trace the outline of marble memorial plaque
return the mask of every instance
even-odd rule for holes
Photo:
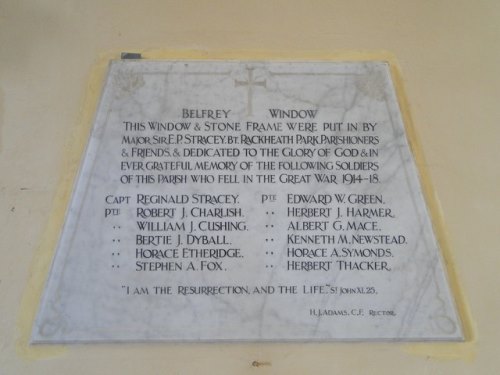
[[[381,62],[112,61],[94,123],[32,333],[32,343],[249,340],[253,341],[404,340],[462,340],[463,334],[406,135],[388,64]]]

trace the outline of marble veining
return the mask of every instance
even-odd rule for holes
[[[463,340],[461,324],[445,275],[444,265],[423,196],[387,63],[379,62],[157,61],[112,61],[92,131],[83,159],[32,333],[32,343],[175,341],[331,341],[394,340],[398,341]],[[226,257],[200,256],[201,249],[224,249]],[[277,109],[290,110],[304,118],[274,118]],[[155,266],[152,261],[162,262],[167,269],[141,269]],[[153,250],[172,257],[150,259]],[[163,203],[145,201],[158,196],[166,198]],[[368,263],[377,270],[356,270],[348,267],[368,267]],[[315,217],[296,216],[301,212],[315,212]],[[275,162],[273,169],[265,169],[265,162]],[[294,202],[307,196],[316,201]],[[237,122],[240,130],[226,130]],[[257,175],[273,175],[271,182]],[[289,121],[303,124],[291,129]],[[246,154],[252,147],[258,151],[255,155]],[[202,174],[205,182],[192,180]],[[194,153],[208,150],[206,157]],[[331,181],[318,181],[318,174]],[[203,235],[212,243],[202,244]],[[352,176],[360,176],[360,181],[351,181]],[[292,236],[311,236],[307,240]]]

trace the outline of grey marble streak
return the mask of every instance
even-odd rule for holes
[[[388,340],[411,341],[464,339],[460,322],[446,278],[442,259],[423,196],[414,161],[410,151],[388,65],[383,62],[147,61],[114,61],[110,66],[94,125],[76,182],[32,334],[32,343],[171,341],[275,341]],[[323,131],[322,122],[378,122],[374,132],[356,134],[378,136],[379,157],[343,161],[377,161],[379,184],[332,184],[312,182],[305,184],[157,184],[121,183],[123,172],[119,167],[124,160],[122,139],[123,135],[166,136],[162,131],[125,132],[123,121],[203,122],[208,119],[181,119],[182,108],[220,108],[232,110],[227,122],[274,122],[268,108],[319,110],[314,121],[320,125],[315,135],[355,135],[344,128],[336,132]],[[179,195],[208,194],[236,194],[249,230],[227,235],[233,243],[227,247],[240,248],[244,258],[224,260],[225,270],[218,272],[199,271],[139,272],[135,270],[135,237],[138,233],[135,198],[137,193]],[[286,198],[288,194],[370,194],[384,197],[383,207],[391,209],[395,217],[376,218],[382,234],[406,236],[406,242],[398,245],[303,245],[331,249],[346,247],[391,248],[393,256],[388,259],[390,271],[287,271],[287,236],[290,232]],[[211,286],[215,285],[259,287],[286,285],[298,285],[299,294],[201,295],[126,295],[123,287],[172,286]],[[373,287],[376,294],[303,294],[302,287],[324,285],[348,288]],[[130,203],[114,206],[105,203],[105,196],[132,196]],[[276,194],[277,202],[261,205],[261,194]],[[352,236],[358,232],[337,232],[331,229],[332,216],[327,234]],[[120,208],[119,216],[104,216],[105,208]],[[296,148],[333,148],[341,146],[292,145]],[[283,128],[282,132],[269,134],[294,136],[299,133]],[[178,211],[196,206],[190,202],[186,205],[172,205]],[[388,311],[392,314],[372,316],[369,311]],[[182,134],[208,134],[191,128]],[[258,154],[252,162],[271,160]],[[241,155],[233,160],[241,163],[250,159]],[[332,203],[332,212],[346,207]],[[191,145],[175,145],[181,152]],[[294,161],[298,159],[279,157],[274,160]],[[241,180],[247,172],[235,171]],[[316,156],[306,161],[325,161]],[[241,131],[252,135],[264,133]],[[264,240],[273,237],[272,245]],[[364,259],[341,259],[360,262]],[[212,171],[216,177],[224,172]],[[207,159],[191,158],[192,162]]]

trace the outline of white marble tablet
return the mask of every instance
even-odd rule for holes
[[[409,340],[462,340],[463,334],[404,128],[388,65],[380,62],[138,61],[112,61],[92,131],[83,159],[32,335],[32,343],[248,340],[252,341]]]

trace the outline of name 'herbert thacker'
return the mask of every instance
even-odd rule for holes
[[[112,61],[80,169],[33,330],[32,343],[144,342],[149,341],[224,341],[461,340],[463,336],[411,152],[387,62],[170,61],[124,60]]]

